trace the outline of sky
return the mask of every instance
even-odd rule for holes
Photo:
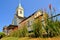
[[[36,10],[41,9],[46,9],[47,12],[50,12],[48,11],[49,9],[48,5],[51,4],[52,4],[52,8],[53,6],[56,10],[57,15],[59,12],[60,14],[60,0],[21,0],[20,2],[22,6],[24,9],[24,15],[27,17],[35,12]],[[13,19],[16,12],[16,8],[17,8],[19,4],[19,0],[0,0],[0,31],[2,31],[3,27],[6,26],[10,25],[11,24]]]

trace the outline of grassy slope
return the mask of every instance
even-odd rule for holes
[[[30,38],[26,37],[22,38],[10,37],[4,37],[6,38],[2,38],[2,40],[60,40],[60,37],[48,38]]]
[[[14,37],[5,37],[0,40],[18,40],[18,38]]]

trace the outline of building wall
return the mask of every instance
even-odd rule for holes
[[[18,30],[18,27],[13,27],[15,28],[8,29],[8,33],[7,34],[9,35],[15,31]]]
[[[47,16],[46,17],[47,14],[46,13],[41,11],[36,11],[38,12],[34,12],[36,13],[30,17],[22,22],[18,25],[18,29],[23,28],[25,24],[26,25],[27,25],[28,32],[29,31],[31,31],[31,26],[35,19],[35,18],[39,18],[41,20],[45,20]],[[42,16],[42,14],[43,14],[43,15]],[[40,17],[40,15],[41,15],[41,16]],[[45,25],[45,22],[44,23]],[[29,28],[29,26],[30,26],[30,27]]]
[[[18,30],[18,26],[15,26],[14,28],[8,28],[8,27],[5,27],[3,28],[3,31],[5,33],[5,35],[8,35],[17,30]],[[12,26],[13,27],[13,26]]]
[[[6,35],[8,35],[7,27],[5,27],[4,26],[3,31],[5,34]]]
[[[18,18],[15,14],[13,21],[12,20],[12,25],[19,25],[19,23],[25,18]]]

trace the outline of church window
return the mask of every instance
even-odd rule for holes
[[[29,28],[32,24],[32,20],[28,21],[28,26]]]
[[[22,14],[22,11],[20,11],[20,14]]]
[[[28,22],[28,27],[30,27],[29,20]]]

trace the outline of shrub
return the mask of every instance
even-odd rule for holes
[[[11,33],[10,36],[15,37],[24,37],[28,36],[28,32],[26,26],[24,26],[24,27]]]
[[[0,32],[0,39],[3,37],[5,37],[5,34],[2,32]]]
[[[60,34],[60,32],[59,28],[60,30],[58,21],[54,21],[56,22],[49,20],[48,19],[47,24],[46,29],[45,27],[48,37],[52,37],[56,36]]]
[[[28,31],[26,26],[25,25],[22,29],[22,31],[23,37],[29,36],[28,35]]]
[[[33,24],[32,27],[33,25],[33,30],[35,37],[42,37],[42,25],[40,20],[38,19],[36,19]]]

